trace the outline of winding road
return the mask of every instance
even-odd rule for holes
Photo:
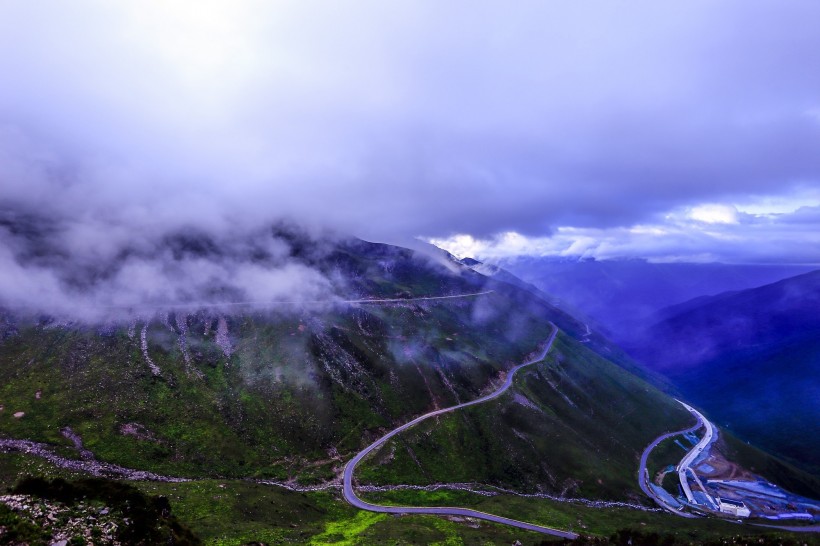
[[[699,516],[684,512],[668,504],[648,486],[650,477],[646,468],[647,459],[652,450],[664,440],[679,435],[693,432],[704,426],[706,427],[706,433],[694,448],[687,453],[676,469],[682,483],[682,487],[689,501],[694,501],[687,482],[684,487],[686,472],[690,470],[690,465],[712,440],[716,432],[714,425],[698,411],[689,405],[679,400],[675,400],[688,410],[698,421],[694,426],[680,431],[663,434],[654,440],[644,451],[641,458],[638,476],[639,485],[645,494],[651,498],[664,509],[682,517],[695,518]],[[771,524],[749,523],[747,524],[762,527],[766,527],[785,531],[796,532],[820,533],[820,526],[815,525],[805,526],[782,526]],[[691,472],[715,509],[716,504],[713,498],[708,494],[694,471]],[[732,523],[743,524],[739,521],[726,520]]]
[[[678,400],[688,411],[697,417],[699,421],[706,429],[704,436],[684,457],[679,464],[676,469],[678,473],[682,489],[687,499],[690,504],[698,504],[692,492],[688,482],[687,474],[691,472],[694,479],[702,490],[710,505],[710,509],[717,510],[717,505],[706,490],[695,472],[690,469],[691,465],[703,451],[711,442],[715,434],[713,425],[699,412],[692,407]]]
[[[682,511],[668,504],[649,487],[650,478],[646,465],[648,457],[652,450],[665,440],[678,435],[690,433],[696,431],[704,425],[704,421],[702,415],[689,406],[679,401],[685,408],[697,418],[697,423],[689,428],[674,432],[664,434],[655,439],[642,453],[638,474],[638,479],[639,485],[644,493],[655,501],[661,507],[677,515],[688,518],[695,518],[695,516]]]
[[[486,291],[439,296],[422,296],[407,298],[377,298],[343,299],[305,300],[256,300],[214,303],[195,303],[152,305],[112,306],[84,306],[85,308],[104,309],[158,310],[183,309],[218,308],[242,306],[266,306],[289,305],[320,305],[343,304],[355,305],[378,304],[405,303],[417,301],[435,301],[476,297],[491,294],[495,290],[484,290]]]
[[[357,508],[380,513],[403,514],[449,515],[475,518],[528,530],[570,539],[578,538],[579,534],[503,517],[471,509],[455,507],[413,507],[377,505],[365,501],[356,495],[352,484],[355,468],[368,454],[384,444],[387,440],[427,419],[470,406],[480,404],[497,398],[509,389],[512,384],[515,373],[520,369],[543,360],[550,349],[558,332],[557,326],[553,325],[554,329],[542,352],[532,360],[516,366],[508,372],[505,382],[496,391],[472,401],[427,413],[385,434],[360,452],[345,465],[343,480],[343,494],[346,501]]]

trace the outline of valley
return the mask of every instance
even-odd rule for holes
[[[537,542],[536,535],[570,539],[596,535],[603,539],[626,528],[616,523],[650,519],[659,531],[733,534],[731,529],[705,531],[702,523],[669,524],[684,512],[664,515],[652,503],[660,494],[634,478],[647,456],[640,453],[666,430],[684,428],[694,412],[630,371],[635,365],[617,353],[617,348],[524,283],[514,284],[481,274],[449,257],[431,259],[389,246],[347,240],[310,255],[309,262],[362,296],[299,302],[246,302],[201,308],[141,309],[134,319],[93,326],[38,317],[5,316],[0,351],[0,447],[5,487],[11,487],[37,467],[34,476],[124,480],[145,491],[173,491],[181,519],[215,545],[217,536],[310,536],[316,544],[342,541],[322,537],[331,513],[350,524],[353,543],[367,543],[365,529],[385,527],[403,537],[414,518],[424,518],[422,534],[438,532],[440,516],[453,536],[468,537],[473,531]],[[255,512],[269,499],[282,510],[299,495],[315,511],[316,527],[296,525],[264,530],[262,514],[243,527],[205,514],[189,520],[199,491],[215,488],[214,498],[227,499],[220,489],[251,496]],[[779,475],[810,488],[811,480],[794,469]],[[524,499],[543,509],[518,513],[508,509]],[[744,532],[763,535],[787,531],[744,528]],[[571,513],[584,514],[582,524],[565,519]],[[389,513],[403,516],[387,525]],[[354,510],[374,511],[372,518]]]
[[[372,451],[376,450],[392,437],[427,419],[446,413],[492,400],[506,392],[512,384],[515,373],[522,368],[543,360],[549,351],[558,332],[555,328],[540,354],[528,362],[518,365],[508,371],[504,383],[498,388],[489,394],[475,400],[425,414],[391,431],[380,438],[360,452],[346,464],[344,472],[343,487],[343,493],[346,501],[358,508],[380,513],[409,514],[422,514],[460,516],[479,519],[523,529],[571,539],[578,539],[578,534],[531,524],[468,509],[452,507],[404,507],[376,505],[364,501],[356,495],[353,484],[353,474],[357,465]]]
[[[719,434],[715,426],[701,413],[687,404],[680,402],[698,420],[695,425],[686,430],[664,434],[652,442],[643,453],[639,470],[639,480],[642,489],[667,511],[688,518],[706,515],[728,518],[752,518],[757,520],[814,522],[814,516],[820,509],[820,502],[790,493],[727,460],[720,450],[715,447]],[[680,460],[674,464],[675,457],[667,455],[660,458],[673,463],[653,477],[647,468],[647,461],[658,444],[674,439],[675,445],[684,446],[677,437],[691,445]],[[820,532],[820,525],[802,527],[806,532]],[[693,433],[701,429],[705,430],[701,438],[695,437]],[[665,476],[672,476],[676,478],[668,482]],[[655,470],[659,469],[655,460]]]
[[[692,2],[435,1],[193,0],[0,0],[0,484],[0,546],[820,546],[820,60],[820,3],[807,0]]]
[[[820,273],[815,271],[751,289],[722,294],[685,303],[668,309],[633,342],[629,351],[639,360],[652,363],[653,368],[667,376],[687,399],[709,411],[717,421],[745,440],[772,451],[791,463],[817,475],[820,426],[820,400],[818,390],[820,344],[818,336],[820,329],[816,311],[820,296]]]

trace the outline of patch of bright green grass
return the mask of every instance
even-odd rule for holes
[[[313,537],[310,542],[311,545],[320,545],[331,544],[339,546],[353,546],[361,534],[371,526],[386,518],[387,514],[382,514],[364,511],[360,511],[351,518],[347,518],[340,520],[327,522],[324,532]]]

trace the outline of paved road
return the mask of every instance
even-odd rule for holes
[[[648,484],[650,479],[646,465],[649,455],[653,449],[663,441],[671,437],[696,431],[703,426],[704,422],[702,415],[689,406],[678,401],[697,418],[697,423],[691,427],[683,430],[664,434],[655,439],[642,453],[638,474],[638,481],[642,491],[663,508],[680,516],[690,518],[697,517],[690,514],[686,513],[668,504],[651,489]]]
[[[372,304],[401,303],[417,301],[433,301],[475,297],[494,293],[494,289],[485,291],[442,296],[426,296],[407,298],[374,298],[352,299],[296,300],[260,300],[214,303],[193,303],[158,305],[105,306],[85,306],[90,308],[113,309],[154,310],[216,308],[244,306],[307,305],[356,304]]]
[[[558,328],[553,325],[554,329],[544,349],[539,356],[510,370],[503,385],[493,392],[473,401],[427,413],[389,432],[365,448],[347,463],[344,471],[343,494],[346,501],[358,508],[375,512],[399,514],[421,514],[448,515],[470,517],[512,526],[523,529],[571,539],[579,538],[576,533],[546,527],[465,508],[451,507],[413,507],[376,505],[363,500],[356,495],[352,484],[353,476],[356,466],[371,452],[381,446],[388,440],[403,431],[427,419],[463,408],[493,400],[508,390],[512,383],[515,373],[521,368],[543,360],[550,349],[558,332]]]
[[[680,431],[663,434],[653,441],[644,451],[641,458],[638,476],[640,488],[661,507],[677,515],[688,518],[694,518],[698,516],[681,511],[667,504],[648,487],[650,477],[646,468],[646,464],[649,454],[660,443],[666,439],[671,437],[696,431],[703,426],[707,426],[707,435],[684,457],[684,461],[692,454],[700,454],[714,434],[714,426],[699,412],[690,406],[678,400],[698,421],[694,426]],[[750,523],[742,522],[744,524],[796,532],[820,533],[820,526],[780,526],[772,524]],[[692,457],[686,464],[687,468],[696,457]],[[742,524],[733,520],[726,520],[732,523]],[[707,436],[710,439],[704,442]],[[684,465],[682,460],[680,467]]]
[[[397,303],[417,301],[432,301],[461,298],[474,297],[489,294],[495,292],[492,290],[478,292],[443,296],[433,296],[406,298],[363,299],[347,300],[342,300],[341,303],[360,304],[385,303]]]
[[[712,509],[718,509],[715,502],[703,486],[695,472],[690,469],[692,462],[699,456],[712,440],[714,436],[714,426],[699,412],[692,407],[678,400],[688,411],[698,418],[699,422],[705,426],[706,430],[704,436],[684,457],[679,464],[676,469],[678,473],[682,489],[689,503],[694,504],[698,504],[691,491],[688,481],[687,473],[691,471],[695,481],[699,484],[710,504]]]

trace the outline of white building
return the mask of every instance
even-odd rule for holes
[[[718,497],[718,507],[720,512],[730,514],[737,517],[750,517],[750,511],[742,501],[740,501]]]

